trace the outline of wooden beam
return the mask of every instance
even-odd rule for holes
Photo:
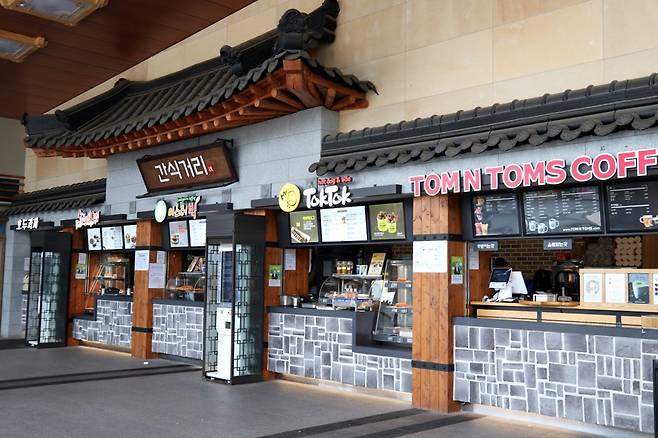
[[[335,103],[331,109],[335,111],[338,111],[352,105],[356,102],[356,97],[351,95],[349,95],[344,97]]]
[[[254,106],[257,108],[261,108],[269,110],[273,110],[288,113],[293,112],[297,109],[292,106],[285,103],[279,102],[273,102],[269,99],[265,98],[266,99],[256,99],[254,102]]]
[[[287,92],[283,90],[279,89],[275,89],[270,92],[271,97],[277,100],[293,107],[298,110],[302,110],[306,108],[299,100],[292,96]]]
[[[334,102],[336,96],[336,92],[335,88],[328,88],[326,92],[324,102],[324,106],[327,108],[331,108]]]

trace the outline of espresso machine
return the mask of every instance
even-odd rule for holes
[[[565,261],[559,261],[555,263],[552,269],[553,275],[553,291],[559,297],[563,295],[569,297],[574,301],[579,301],[580,297],[580,281],[579,270],[582,266],[582,261],[578,260],[567,260]]]

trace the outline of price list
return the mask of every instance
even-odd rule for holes
[[[598,187],[579,187],[565,190],[552,190],[524,193],[525,229],[526,234],[532,235],[601,232],[601,213]]]
[[[629,183],[612,185],[608,187],[607,194],[609,209],[609,229],[612,231],[653,231],[658,229],[658,182],[645,182],[643,183]]]
[[[519,234],[520,230],[518,211],[518,202],[515,194],[506,194],[502,195],[476,196],[473,200],[473,208],[474,232],[475,236],[514,235]]]

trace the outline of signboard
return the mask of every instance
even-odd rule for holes
[[[313,210],[290,213],[290,229],[291,243],[295,244],[314,243],[319,242],[318,221],[317,211]]]
[[[305,189],[303,192],[307,208],[320,208],[329,207],[344,206],[352,202],[351,195],[347,186],[342,186],[332,185],[330,186],[323,186],[319,188],[319,190],[313,187]]]
[[[102,250],[114,250],[123,249],[123,231],[122,226],[113,226],[109,227],[104,227],[101,229],[102,239]]]
[[[169,153],[156,156],[147,155],[137,161],[146,188],[149,193],[167,190],[186,188],[202,185],[225,186],[238,180],[234,169],[228,148],[224,140],[218,140],[217,142],[197,148]]]
[[[323,242],[337,242],[366,241],[368,236],[366,223],[365,206],[359,206],[353,207],[337,208],[320,210]]]
[[[282,187],[279,192],[277,197],[279,205],[282,211],[287,212],[291,212],[297,209],[300,203],[301,199],[301,193],[299,189],[296,185],[289,183],[285,183]]]
[[[168,218],[179,218],[189,216],[196,220],[197,216],[198,210],[198,205],[201,199],[201,196],[193,195],[183,196],[177,198],[177,202],[175,205],[168,208],[167,215]]]
[[[606,194],[609,208],[608,219],[608,230],[612,232],[637,231],[658,231],[658,181],[651,181],[649,182],[644,182],[617,184],[608,186]]]
[[[22,219],[18,219],[17,222],[16,229],[17,231],[28,230],[34,230],[38,229],[39,223],[39,217],[34,217],[32,218]]]
[[[550,190],[524,193],[523,198],[525,217],[525,234],[530,235],[601,232],[602,227],[599,193],[598,187],[588,186],[559,190]]]
[[[206,219],[200,219],[196,220],[189,220],[189,234],[190,246],[195,247],[205,247],[206,241]]]
[[[403,203],[394,203],[373,205],[369,205],[370,232],[370,238],[373,240],[397,240],[406,238],[405,229],[405,223]]]
[[[517,197],[515,193],[497,195],[477,196],[473,197],[473,224],[474,236],[478,237],[485,236],[508,235],[518,235],[520,232],[519,213]]]
[[[126,225],[123,227],[124,239],[124,249],[136,249],[137,231],[137,225]]]
[[[421,196],[423,192],[431,197],[440,194],[483,191],[483,179],[488,177],[491,191],[505,188],[513,190],[523,187],[551,185],[561,185],[570,177],[577,182],[602,181],[627,178],[632,172],[638,176],[647,176],[649,168],[658,166],[658,147],[649,149],[627,150],[613,154],[605,152],[592,157],[588,156],[578,156],[568,165],[564,159],[543,160],[531,163],[512,164],[454,171],[409,176],[415,198]]]
[[[101,228],[88,228],[87,231],[87,243],[89,251],[98,251],[102,249],[101,242]]]
[[[553,251],[571,250],[573,247],[573,243],[572,239],[544,239],[543,244],[543,249],[546,251],[555,250]]]
[[[87,212],[83,210],[78,210],[78,216],[75,222],[75,230],[85,227],[90,227],[96,225],[100,220],[100,211],[89,211]]]
[[[188,225],[187,221],[175,221],[169,223],[169,234],[170,246],[173,248],[184,248],[189,246],[188,233]]]
[[[497,241],[478,241],[476,242],[475,243],[475,247],[478,251],[482,251],[495,252],[499,250],[499,242]]]

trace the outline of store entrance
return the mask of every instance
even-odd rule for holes
[[[66,233],[47,231],[31,232],[31,244],[29,282],[27,312],[26,341],[27,345],[36,347],[65,345],[66,339],[68,288],[71,247],[71,236]]]

